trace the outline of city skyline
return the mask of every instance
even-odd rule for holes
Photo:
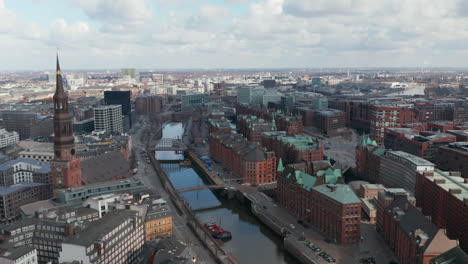
[[[0,70],[41,70],[50,68],[52,56],[58,46],[62,58],[67,61],[67,69],[116,69],[126,67],[145,69],[166,69],[305,68],[409,67],[422,68],[447,67],[466,67],[465,61],[468,57],[468,50],[462,45],[468,38],[466,15],[468,4],[459,0],[403,1],[335,0],[331,1],[281,0],[230,0],[218,1],[176,0],[140,0],[136,1],[110,0],[83,1],[28,0],[22,1],[0,0],[1,33],[0,42],[2,61]]]

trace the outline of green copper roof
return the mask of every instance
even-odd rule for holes
[[[315,142],[313,140],[311,137],[302,135],[296,135],[292,136],[288,135],[279,135],[281,136],[277,136],[277,139],[281,141],[284,144],[289,144],[294,146],[297,150],[302,151],[314,150],[318,150],[319,145]]]
[[[358,198],[348,185],[342,184],[325,184],[318,186],[314,187],[314,190],[323,194],[340,203],[344,204],[361,203],[360,199]],[[337,188],[333,191],[332,192],[332,188],[336,188],[335,187]]]
[[[360,139],[360,146],[377,146],[377,142],[374,140],[373,140],[368,136],[370,135],[362,135]]]
[[[296,170],[294,175],[297,183],[303,188],[308,191],[310,191],[316,182],[317,180],[316,178],[308,174],[298,170]],[[290,175],[285,176],[289,179]]]
[[[335,169],[329,168],[326,170],[322,170],[317,172],[317,176],[322,177],[327,184],[335,184],[337,183],[339,178],[342,177],[342,173],[341,169]]]
[[[277,171],[281,172],[284,171],[284,167],[282,161],[282,159],[280,158],[278,163],[277,170]]]

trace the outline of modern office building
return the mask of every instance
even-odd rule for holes
[[[242,86],[237,88],[237,102],[241,104],[249,104],[247,105],[256,104],[262,104],[263,102],[263,97],[265,93],[265,88],[262,86]]]
[[[51,184],[51,177],[50,179],[51,168],[50,164],[38,161],[34,159],[14,159],[1,164],[0,165],[0,185],[5,187],[16,184],[23,183],[31,183],[33,182],[38,183]]]
[[[192,94],[182,95],[181,98],[181,111],[186,111],[195,110],[201,108],[204,104],[206,99],[206,95],[201,93],[194,93]]]
[[[13,145],[17,145],[19,142],[19,134],[15,131],[8,132],[8,131],[4,129],[0,129],[0,148]]]
[[[139,81],[139,73],[137,69],[133,68],[125,68],[121,69],[121,76],[129,76],[129,77],[138,81]]]
[[[22,247],[15,248],[11,248],[5,251],[0,253],[0,263],[5,264],[38,264],[37,250],[29,246],[20,246]]]
[[[141,217],[137,215],[137,212],[128,210],[117,210],[108,213],[101,219],[88,223],[85,229],[81,230],[77,235],[68,237],[63,241],[59,259],[60,263],[77,261],[79,263],[109,263],[122,264],[126,263],[131,264],[141,263],[139,259],[139,255],[144,242],[144,234],[143,223]]]
[[[129,118],[129,128],[133,127],[132,123],[131,108],[131,100],[130,102],[131,95],[131,91],[104,91],[104,101],[106,105],[120,105],[121,107],[121,115],[125,116]]]
[[[410,123],[415,123],[417,120],[412,109],[408,108],[409,107],[394,105],[396,106],[376,105],[372,105],[371,107],[369,119],[370,123],[370,134],[371,138],[377,141],[377,143],[383,143],[385,136],[385,129],[393,127],[399,127],[403,124]]]
[[[34,139],[39,137],[43,137],[50,136],[54,133],[53,126],[53,120],[48,116],[39,116],[36,112],[20,110],[8,110],[6,111],[2,111],[2,115],[4,123],[4,128],[8,131],[16,131],[19,135],[20,140],[30,139]]]
[[[329,136],[334,136],[338,134],[345,126],[345,113],[341,111],[333,109],[329,109],[327,110],[323,110],[315,111],[314,115],[314,119],[313,126],[315,127],[322,133]]]
[[[380,165],[378,183],[384,184],[386,187],[397,188],[403,188],[413,194],[415,193],[416,183],[416,177],[418,172],[429,172],[434,171],[435,165],[428,161],[419,157],[400,151],[386,151],[385,154],[380,157]]]
[[[95,131],[107,132],[115,134],[119,134],[123,133],[123,124],[122,107],[119,105],[109,105],[105,106],[102,106],[94,108],[94,121]]]
[[[94,118],[90,118],[88,119],[83,120],[79,121],[75,121],[73,124],[73,130],[75,134],[86,134],[90,133],[95,130]]]

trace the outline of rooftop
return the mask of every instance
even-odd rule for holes
[[[450,193],[451,191],[451,195],[463,202],[465,198],[468,199],[468,180],[460,176],[456,176],[450,175],[452,173],[436,170],[432,173],[428,173],[426,177],[430,180],[434,182],[440,187],[446,191]]]
[[[430,166],[434,167],[435,165],[432,163],[424,159],[414,155],[407,153],[403,151],[386,151],[386,156],[391,158],[396,157],[406,160],[412,163],[417,166]]]
[[[43,186],[47,186],[49,184],[35,183],[20,183],[18,184],[13,185],[6,187],[0,186],[0,195],[7,195],[21,190],[24,189],[35,187]]]
[[[360,199],[356,196],[356,194],[352,191],[348,185],[344,184],[325,184],[318,186],[314,187],[314,190],[323,194],[336,201],[337,201],[342,204],[346,204],[361,203]]]

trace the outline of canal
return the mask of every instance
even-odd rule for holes
[[[208,222],[213,221],[221,225],[221,227],[232,232],[233,238],[226,242],[221,242],[226,250],[231,253],[243,264],[256,264],[260,263],[277,264],[296,264],[300,263],[291,255],[284,250],[281,237],[278,236],[266,226],[261,223],[250,211],[250,209],[244,206],[236,200],[230,200],[218,197],[210,190],[189,191],[181,195],[187,200],[201,222]],[[176,163],[170,164],[166,163],[161,165],[168,175],[172,183],[176,189],[186,188],[205,184],[197,172],[190,167],[183,167]],[[163,129],[163,138],[178,138],[182,137],[184,128],[181,123],[167,123]],[[184,157],[179,154],[168,151],[161,152],[157,151],[156,156],[160,160],[169,159],[179,159]]]

